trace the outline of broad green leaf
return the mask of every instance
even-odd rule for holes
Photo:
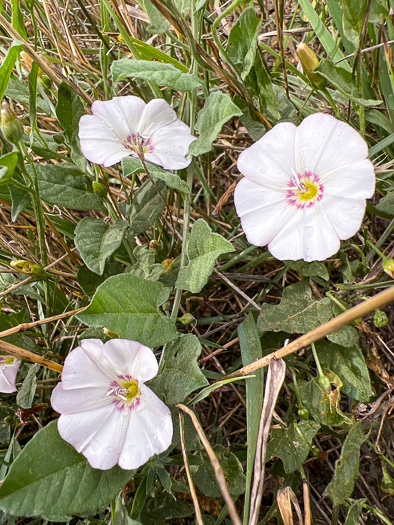
[[[199,138],[190,145],[189,150],[189,154],[196,156],[210,151],[214,140],[216,139],[224,124],[233,117],[242,115],[242,111],[233,103],[229,95],[218,91],[210,94],[205,103],[204,107],[199,113],[195,127],[200,133]]]
[[[270,75],[259,53],[257,53],[255,59],[252,69],[246,79],[246,83],[250,86],[254,94],[259,99],[260,105],[259,109],[270,118],[275,120],[279,120],[281,115],[280,114],[278,106],[278,97],[276,96],[274,86]],[[287,110],[287,104],[289,104],[293,110],[294,106],[290,103],[285,95],[286,101],[286,112]],[[279,87],[277,92],[282,93],[282,91]],[[284,114],[283,117],[288,116]]]
[[[308,382],[302,381],[298,384],[301,400],[315,420],[319,423],[329,426],[339,426],[350,423],[350,419],[343,414],[338,407],[340,399],[340,386],[337,388],[328,392],[321,387],[317,379],[315,378]]]
[[[376,207],[379,211],[386,213],[390,215],[394,215],[394,187],[392,190],[387,193],[384,197],[379,200],[379,202]]]
[[[119,337],[137,341],[149,347],[160,346],[176,338],[176,330],[174,321],[160,313],[159,308],[168,298],[170,290],[160,283],[140,278],[130,274],[121,274],[109,278],[99,286],[89,306],[77,316],[82,322],[90,326],[103,326],[117,333]]]
[[[263,304],[261,308],[262,314],[258,319],[257,324],[259,331],[282,331],[290,333],[305,333],[319,326],[323,323],[329,320],[332,316],[332,308],[330,299],[324,298],[316,302],[312,298],[312,293],[310,288],[306,281],[301,281],[284,289],[281,303],[277,305]]]
[[[333,503],[334,507],[337,507],[353,494],[355,482],[359,474],[359,468],[360,448],[367,438],[362,431],[362,423],[358,422],[350,431],[343,445],[340,459],[336,462],[334,475],[332,480],[325,491],[324,496],[329,496]]]
[[[40,364],[36,364],[29,366],[28,372],[23,382],[22,386],[19,390],[17,394],[16,400],[18,405],[25,409],[31,408],[33,402],[37,384],[36,375],[40,368]]]
[[[326,267],[323,263],[316,261],[308,263],[302,260],[297,261],[285,261],[286,265],[290,268],[294,269],[300,276],[305,277],[313,277],[318,276],[325,280],[329,280],[329,275],[328,271]]]
[[[20,102],[28,106],[30,102],[29,90],[29,86],[24,82],[11,77],[8,84],[5,94],[7,97],[11,98],[16,101]],[[51,107],[48,101],[38,97],[37,102],[37,107],[42,111],[49,115],[51,114]]]
[[[162,34],[166,32],[169,28],[171,24],[152,3],[148,0],[137,0],[137,2],[147,14],[149,18],[150,25],[147,26],[147,30],[152,33]]]
[[[168,344],[165,349],[164,358],[164,363],[160,368],[158,375],[149,384],[154,390],[164,396],[167,403],[172,404],[183,402],[188,395],[196,389],[204,387],[209,383],[199,368],[197,360],[201,353],[201,345],[196,336],[192,334],[187,334],[180,336]]]
[[[8,184],[11,180],[18,161],[18,155],[15,151],[4,155],[0,157],[0,184]]]
[[[360,521],[359,519],[362,511],[363,509],[364,503],[367,501],[364,499],[360,499],[362,500],[357,500],[353,502],[350,508],[344,525],[359,525]]]
[[[351,41],[354,47],[357,48],[359,44],[360,35],[363,25],[367,7],[368,0],[340,0],[340,2],[343,14],[343,28],[346,38]]]
[[[164,184],[160,181],[156,183],[156,187],[149,181],[147,181],[142,184],[133,197],[133,202],[130,214],[131,229],[134,235],[146,232],[147,230],[160,215],[164,207],[163,198],[166,199],[166,192],[164,188]]]
[[[229,493],[233,495],[239,495],[244,493],[245,489],[245,477],[241,463],[234,454],[221,445],[215,445],[214,451],[223,470],[226,480]],[[210,461],[206,453],[204,452],[198,456],[198,467],[193,474],[193,478],[198,488],[202,493],[211,498],[218,498],[222,496]]]
[[[17,32],[24,38],[22,39],[28,40],[27,32],[26,31],[23,13],[21,12],[19,4],[20,4],[19,0],[12,0],[12,25]]]
[[[3,61],[0,67],[0,103],[4,96],[14,67],[17,59],[23,47],[19,41],[14,41],[8,51],[6,56]]]
[[[126,221],[119,220],[113,225],[107,224],[104,220],[85,217],[78,224],[75,230],[75,245],[88,268],[99,275],[103,274],[105,266],[107,260],[121,245],[128,225]]]
[[[159,263],[155,263],[155,256],[153,252],[149,249],[147,245],[141,245],[143,246],[138,246],[133,250],[133,254],[136,260],[136,261],[132,266],[127,269],[127,272],[141,278],[148,279],[153,281],[157,281],[162,275],[164,271],[163,265]]]
[[[64,164],[56,165],[48,164],[46,165],[36,165],[40,195],[41,199],[50,204],[53,204],[76,210],[95,210],[106,211],[100,199],[93,191],[90,179],[73,166]]]
[[[30,193],[10,184],[9,187],[9,191],[11,199],[12,205],[11,212],[11,216],[12,222],[16,222],[17,219],[20,213],[28,208],[31,203],[31,197]]]
[[[352,347],[356,346],[359,342],[359,330],[353,326],[347,325],[338,330],[327,335],[327,337],[331,342],[344,347]],[[342,313],[342,309],[336,304],[332,302],[332,308],[334,316],[338,316]]]
[[[160,86],[166,86],[177,91],[184,92],[191,91],[199,87],[205,89],[204,83],[195,75],[183,72],[172,65],[159,62],[144,60],[120,59],[113,62],[112,67],[112,75],[114,82],[124,79],[128,77],[144,80],[155,83]]]
[[[244,515],[244,522],[248,523],[248,517],[250,498],[250,493],[254,462],[263,401],[264,395],[264,370],[260,369],[255,372],[256,377],[246,380],[246,404],[247,426],[247,467],[245,496]],[[242,361],[242,365],[245,366],[263,357],[261,345],[255,321],[252,314],[249,314],[243,322],[238,326],[238,334],[240,345]]]
[[[56,108],[56,115],[70,143],[73,143],[78,133],[80,116],[85,115],[85,109],[79,97],[73,89],[67,84],[63,82],[59,87],[58,94],[58,102]]]
[[[238,71],[242,80],[247,76],[251,69],[255,60],[258,41],[257,38],[261,23],[261,17],[257,16],[254,8],[250,7],[245,9],[231,29],[228,40],[226,51],[227,56]]]
[[[339,376],[343,384],[343,392],[348,395],[359,401],[368,402],[373,394],[368,369],[365,362],[365,359],[359,347],[355,346],[348,348],[334,344],[328,344],[322,341],[316,346],[321,364]]]
[[[301,469],[303,464],[307,457],[312,446],[312,440],[320,428],[319,424],[313,421],[299,421],[301,422],[291,424],[286,430],[280,429],[273,429],[271,435],[271,439],[267,446],[266,460],[268,461],[272,456],[279,457],[283,462],[285,472],[288,474]]]
[[[80,454],[70,445],[61,439],[57,429],[57,422],[54,421],[39,431],[25,447],[13,463],[8,475],[0,488],[0,509],[16,516],[38,516],[51,521],[67,521],[73,515],[93,515],[104,508],[133,476],[134,472],[123,470],[117,466],[105,471],[94,469],[90,466],[84,456]]]
[[[363,106],[374,106],[382,104],[382,101],[374,100],[369,100],[363,99],[360,95],[356,80],[352,73],[347,71],[340,67],[334,65],[329,59],[321,59],[320,63],[315,72],[320,74],[323,77],[330,82],[330,84],[346,97],[354,102]]]
[[[170,189],[174,189],[186,194],[190,193],[189,189],[185,181],[184,181],[176,174],[164,170],[158,166],[148,163],[146,163],[149,172],[154,180],[162,180]],[[122,160],[122,165],[123,175],[127,176],[134,173],[146,172],[141,162],[139,159],[131,157],[127,157]]]
[[[218,234],[212,232],[208,224],[202,219],[198,219],[194,225],[188,239],[187,248],[187,252],[189,264],[180,270],[176,284],[176,288],[187,290],[193,293],[198,293],[205,285],[214,268],[215,262],[221,254],[235,251],[231,244]]]

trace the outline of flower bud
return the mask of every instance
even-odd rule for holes
[[[162,246],[160,241],[155,240],[151,240],[149,243],[149,248],[152,252],[156,253],[157,252],[161,249]]]
[[[304,43],[300,43],[297,47],[297,51],[303,70],[304,74],[307,75],[311,82],[316,88],[320,89],[324,89],[327,83],[326,79],[313,72],[319,67],[319,60],[315,53]]]
[[[302,406],[304,407],[299,408],[298,413],[299,417],[304,420],[308,420],[309,418],[309,411],[306,407]]]
[[[178,318],[178,321],[182,323],[185,326],[189,325],[195,322],[195,319],[193,315],[189,313],[187,313],[182,316],[183,317]]]
[[[319,383],[322,388],[328,392],[331,388],[331,383],[328,377],[324,375],[321,375],[319,378]]]
[[[393,280],[394,278],[394,259],[390,259],[388,258],[386,259],[385,259],[382,266],[385,273],[389,275]]]
[[[23,134],[23,127],[21,123],[5,101],[1,105],[1,115],[0,124],[1,130],[5,139],[9,142],[13,144],[18,144],[22,138]]]
[[[11,267],[22,273],[27,275],[44,276],[46,272],[41,265],[22,260],[15,260],[10,263]]]
[[[94,181],[92,185],[93,191],[93,192],[101,198],[102,198],[106,197],[107,193],[106,189],[104,185],[97,181]]]

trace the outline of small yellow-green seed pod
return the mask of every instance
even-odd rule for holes
[[[13,144],[18,144],[22,138],[23,134],[23,127],[21,123],[5,101],[4,100],[1,107],[1,111],[0,124],[1,130],[4,137],[7,141]]]
[[[394,279],[394,259],[390,259],[388,258],[386,259],[385,259],[382,266],[385,273],[389,275],[390,277]]]
[[[182,317],[178,318],[178,321],[182,323],[185,326],[189,325],[195,322],[196,321],[193,315],[189,313],[185,313]]]
[[[304,73],[310,80],[313,86],[319,89],[323,89],[326,87],[327,83],[326,79],[325,79],[318,74],[314,72],[319,66],[319,60],[313,50],[309,48],[306,44],[300,43],[297,47],[297,51],[302,67]]]
[[[10,263],[11,267],[22,273],[27,275],[44,276],[46,272],[41,265],[22,260],[15,260]]]

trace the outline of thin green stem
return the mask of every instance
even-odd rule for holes
[[[324,373],[320,364],[320,362],[316,351],[315,344],[313,343],[311,343],[312,352],[315,360],[318,371],[319,377],[324,376]]]

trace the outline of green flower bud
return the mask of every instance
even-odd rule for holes
[[[189,325],[195,322],[195,319],[193,315],[189,313],[187,313],[182,316],[183,317],[178,318],[178,321],[182,323],[185,326]]]
[[[389,320],[386,314],[386,313],[379,309],[376,309],[375,312],[373,320],[375,326],[378,327],[383,327],[387,325]]]
[[[323,375],[319,377],[319,383],[322,388],[328,392],[331,388],[331,383],[328,377],[324,375]]]
[[[46,272],[41,265],[22,260],[15,260],[10,263],[11,267],[22,273],[27,275],[44,276]]]
[[[23,127],[21,123],[16,116],[11,110],[7,103],[5,101],[2,103],[1,112],[0,126],[4,137],[7,141],[13,144],[18,144],[22,138],[23,134]]]
[[[320,453],[320,451],[318,447],[314,445],[313,445],[310,450],[310,455],[314,457],[318,457]]]
[[[105,186],[99,182],[95,181],[92,183],[93,192],[101,198],[102,198],[106,197],[107,193]]]
[[[318,68],[319,64],[319,60],[315,53],[304,43],[300,43],[297,47],[297,51],[302,67],[304,74],[307,75],[313,85],[318,89],[323,89],[326,87],[327,83],[326,79],[325,79],[318,74],[313,72]]]
[[[385,273],[389,275],[393,280],[394,278],[394,259],[390,259],[388,258],[386,259],[385,259],[382,266]]]
[[[300,409],[299,407],[298,413],[299,417],[304,420],[308,420],[309,418],[309,410],[305,407],[301,407]]]

